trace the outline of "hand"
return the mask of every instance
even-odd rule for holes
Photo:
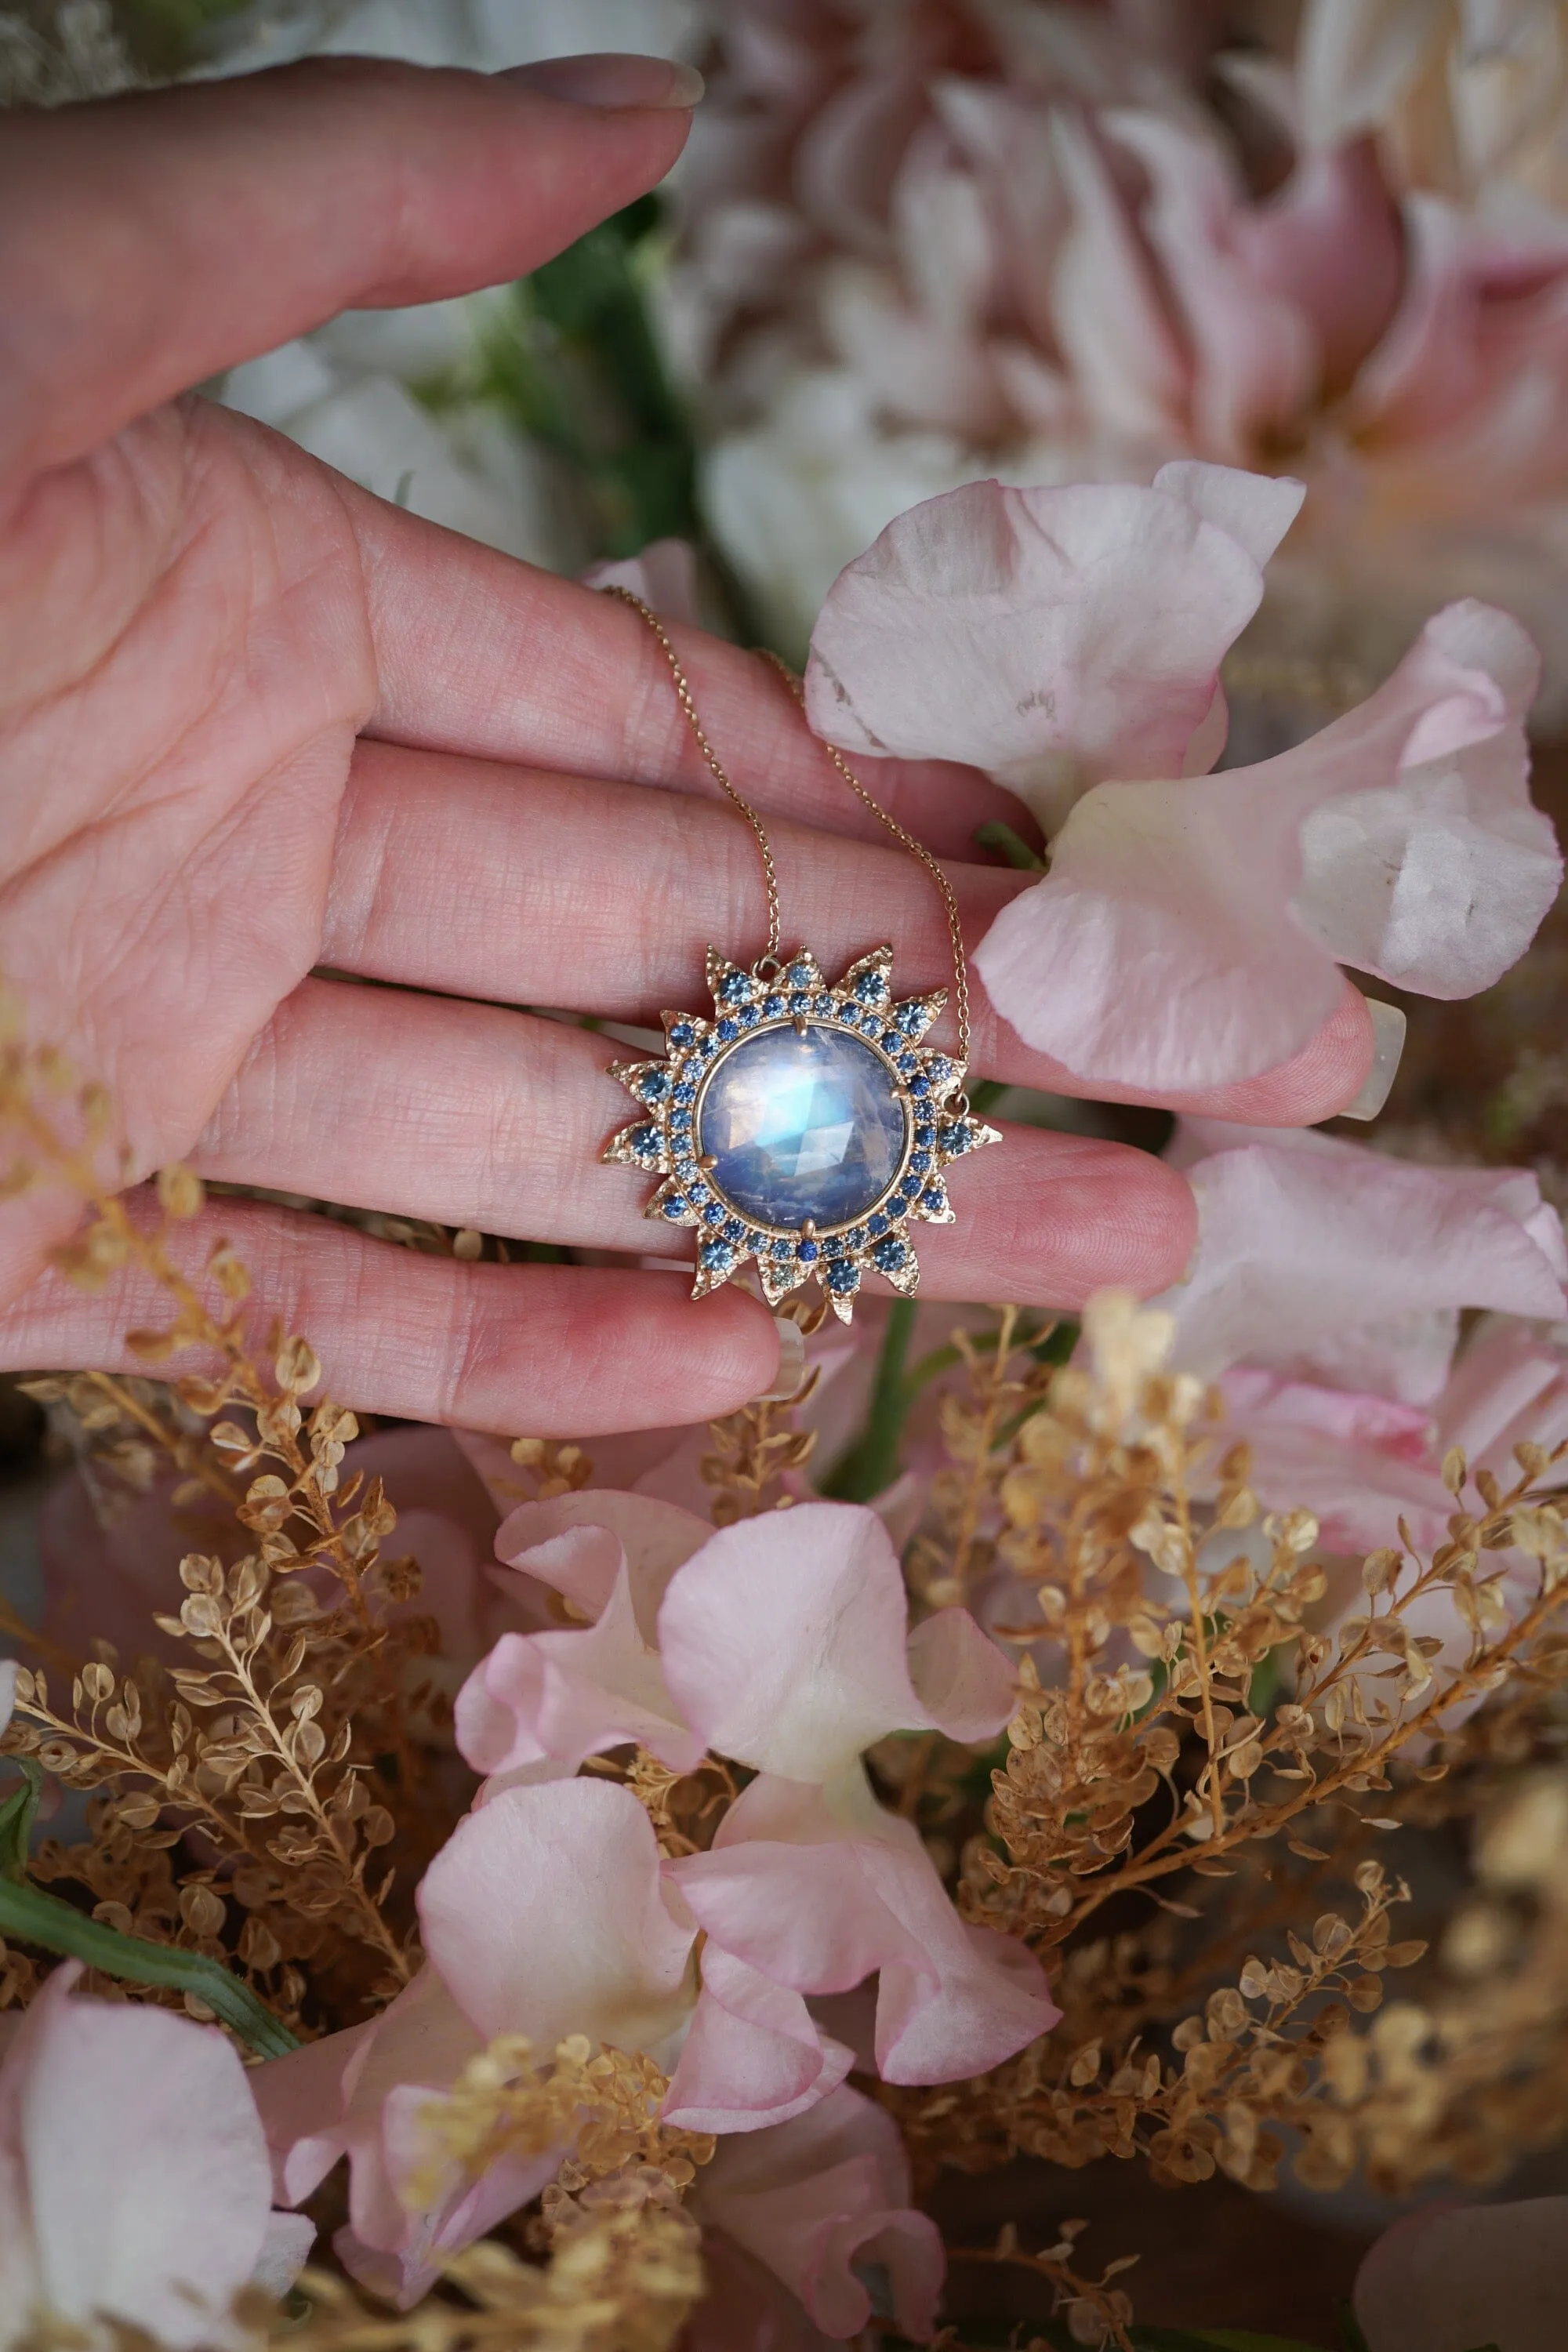
[[[665,1004],[700,1005],[705,943],[750,956],[763,944],[753,842],[701,767],[653,642],[627,608],[428,525],[362,492],[268,431],[181,389],[350,308],[428,300],[519,275],[663,176],[690,120],[670,70],[650,60],[559,66],[491,79],[342,60],[27,118],[0,126],[0,956],[30,1028],[115,1096],[132,1182],[176,1158],[236,1182],[597,1250],[689,1252],[689,1240],[644,1222],[645,1181],[596,1156],[628,1108],[601,1036],[502,1006],[531,1003],[646,1023]],[[226,1231],[253,1269],[261,1302],[316,1342],[333,1393],[363,1408],[547,1435],[691,1420],[731,1409],[769,1384],[777,1359],[772,1318],[738,1287],[693,1304],[674,1273],[429,1259],[307,1215],[228,1200],[204,1213],[193,1242]],[[849,795],[767,666],[717,641],[676,632],[706,725],[741,785],[770,814],[790,943],[807,940],[827,964],[891,939],[903,992],[946,979],[946,936],[932,885]],[[1157,1288],[1181,1273],[1194,1236],[1183,1180],[1149,1158],[1103,1142],[1023,1129],[955,1176],[958,1225],[921,1236],[929,1292],[1074,1307],[1099,1285]],[[115,1368],[129,1361],[120,1334],[156,1313],[132,1277],[86,1297],[41,1266],[74,1212],[43,1189],[0,1210],[0,1364]],[[1019,878],[969,860],[973,826],[1013,803],[964,771],[879,766],[877,789],[951,865],[973,943]],[[1289,1067],[1200,1106],[1220,1116],[1280,1124],[1323,1118],[1355,1095],[1372,1055],[1365,1007],[1349,990],[1340,1015]],[[976,1070],[1071,1093],[1072,1081],[1022,1046],[979,999]],[[572,103],[574,75],[608,72],[616,104]]]

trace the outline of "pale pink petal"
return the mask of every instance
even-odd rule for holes
[[[879,407],[902,422],[952,432],[964,427],[988,438],[1006,421],[1000,379],[984,340],[976,330],[931,318],[907,301],[886,274],[852,261],[839,259],[822,274],[818,293],[824,335],[834,356],[849,368]]]
[[[1510,2352],[1561,2352],[1563,2306],[1568,2294],[1568,2197],[1548,2197],[1517,2202],[1459,2208],[1448,2203],[1407,2215],[1378,2240],[1362,2263],[1353,2292],[1354,2309],[1373,2352],[1470,2352],[1470,2347],[1495,2342]]]
[[[1131,205],[1087,121],[1063,111],[1050,122],[1050,147],[1068,205],[1068,223],[1057,237],[1050,283],[1049,326],[1089,413],[1108,434],[1135,443],[1182,444],[1190,387],[1189,365],[1160,294],[1152,260],[1137,231]]]
[[[1430,1402],[1444,1383],[1460,1307],[1489,1307],[1524,1316],[1560,1317],[1564,1309],[1561,1222],[1541,1202],[1537,1180],[1522,1171],[1417,1167],[1318,1133],[1288,1136],[1209,1128],[1209,1140],[1229,1145],[1186,1164],[1200,1206],[1200,1244],[1190,1275],[1160,1302],[1176,1319],[1175,1360],[1206,1378],[1242,1361],[1289,1375],[1383,1394],[1412,1406]]]
[[[911,2182],[901,2140],[894,2120],[862,2095],[844,2086],[805,2116],[770,2131],[724,2140],[693,2192],[693,2210],[705,2225],[722,2230],[789,2286],[826,2336],[840,2340],[858,2334],[871,2317],[870,2301],[859,2273],[868,2264],[884,2267],[892,2291],[892,2315],[903,2336],[920,2343],[930,2339],[945,2267],[940,2234],[930,2218],[911,2209]]]
[[[269,2217],[259,2256],[253,2273],[253,2284],[280,2300],[289,2291],[309,2257],[316,2236],[316,2226],[307,2216],[274,2211]]]
[[[39,2292],[46,2306],[64,2321],[84,2323],[102,2313],[142,2328],[178,2352],[210,2339],[213,2319],[253,2277],[270,2228],[270,2183],[265,2138],[240,2060],[223,2034],[153,2007],[72,1998],[75,1969],[57,1971],[38,1995],[5,2054],[3,2102],[26,2178]]]
[[[668,1865],[687,1903],[710,1939],[764,1975],[804,1994],[844,1992],[879,1971],[876,2039],[879,2071],[889,2082],[935,2082],[984,2073],[1046,2032],[1058,2018],[1037,1964],[1026,1948],[960,1921],[912,1825],[878,1809],[858,1770],[830,1808],[820,1790],[764,1776],[752,1783],[725,1818],[712,1850]]]
[[[1258,766],[1173,782],[1104,782],[1079,802],[1054,844],[1050,874],[1004,908],[974,957],[993,1002],[1025,1039],[1087,1080],[1168,1093],[1228,1084],[1276,1066],[1307,1044],[1340,999],[1342,961],[1431,995],[1460,996],[1491,984],[1523,951],[1557,890],[1562,868],[1549,821],[1530,804],[1522,715],[1535,686],[1534,649],[1508,616],[1470,602],[1439,613],[1392,677],[1367,702],[1299,747]]]
[[[525,1503],[510,1510],[495,1536],[496,1556],[506,1564],[552,1586],[584,1615],[596,1618],[610,1598],[623,1559],[630,1574],[632,1597],[639,1620],[651,1638],[658,1603],[671,1573],[710,1537],[710,1523],[679,1507],[645,1496],[604,1489],[588,1489],[541,1502]]]
[[[1314,143],[1329,149],[1377,126],[1393,108],[1407,83],[1415,77],[1428,44],[1447,30],[1429,0],[1306,0],[1297,47],[1299,92],[1304,131]]]
[[[908,1641],[908,1664],[911,1682],[928,1717],[952,1739],[975,1743],[996,1737],[1012,1715],[1016,1698],[1016,1678],[1009,1660],[965,1609],[952,1606],[936,1612],[918,1625]]]
[[[8,1727],[15,1705],[18,1663],[13,1658],[0,1659],[0,1734]]]
[[[1313,324],[1327,383],[1331,387],[1345,384],[1387,328],[1400,296],[1405,251],[1401,226],[1369,140],[1304,156],[1279,192],[1264,203],[1243,212],[1233,224],[1234,246],[1257,278],[1289,300]]]
[[[702,1956],[702,1990],[661,2111],[667,2122],[689,2129],[733,2134],[777,2125],[816,2105],[842,2082],[854,2062],[853,2053],[819,2031],[800,1994],[763,1976],[716,1945],[708,1944]]]
[[[583,1631],[555,1630],[530,1635],[506,1634],[469,1676],[455,1700],[455,1730],[459,1751],[477,1770],[498,1774],[549,1759],[574,1769],[587,1756],[631,1742],[642,1746],[675,1770],[691,1770],[700,1759],[704,1743],[685,1727],[668,1689],[657,1651],[644,1638],[634,1610],[628,1572],[623,1562],[608,1601],[595,1624]],[[584,1530],[556,1540],[566,1545]]]
[[[1441,1541],[1454,1503],[1442,1485],[1432,1411],[1401,1404],[1387,1398],[1291,1381],[1258,1367],[1238,1367],[1223,1377],[1226,1442],[1245,1441],[1251,1457],[1250,1484],[1267,1509],[1308,1508],[1319,1521],[1324,1547],[1332,1553],[1359,1554],[1398,1540],[1397,1523],[1403,1516],[1419,1547]]]
[[[668,536],[649,542],[636,557],[596,562],[583,573],[584,583],[595,589],[622,588],[628,590],[664,619],[692,626],[701,626],[695,551],[688,541]]]
[[[1439,1449],[1459,1444],[1473,1466],[1488,1467],[1506,1481],[1518,1474],[1511,1449],[1520,1443],[1533,1443],[1552,1450],[1568,1436],[1568,1367],[1563,1350],[1512,1322],[1500,1320],[1478,1332],[1458,1360],[1436,1409]]]
[[[1115,110],[1106,120],[1110,133],[1139,158],[1148,174],[1152,192],[1141,215],[1144,232],[1163,268],[1166,289],[1179,308],[1193,353],[1194,375],[1190,396],[1193,436],[1198,446],[1226,462],[1242,460],[1262,435],[1283,431],[1300,419],[1316,391],[1322,373],[1321,344],[1311,321],[1297,304],[1257,272],[1237,234],[1246,198],[1219,141],[1151,110]]]
[[[806,682],[807,712],[816,732],[857,755],[948,758],[979,767],[1025,798],[1052,830],[1083,791],[1102,778],[1180,775],[1188,746],[1212,709],[1222,656],[1261,601],[1262,572],[1247,544],[1204,512],[1223,485],[1194,502],[1203,478],[1185,468],[1167,488],[1117,484],[1020,488],[977,481],[925,502],[896,519],[831,587],[815,631]],[[1287,492],[1264,478],[1236,476],[1227,491],[1274,519]]]
[[[804,1782],[832,1780],[886,1732],[937,1725],[910,1680],[907,1599],[900,1563],[882,1522],[868,1508],[830,1503],[809,1503],[739,1523],[717,1534],[672,1580],[659,1616],[659,1639],[665,1674],[686,1720],[711,1748],[762,1769]],[[924,1638],[919,1656],[938,1691],[951,1694],[955,1723],[978,1718],[993,1732],[1011,1708],[997,1702],[1006,1664],[984,1635],[962,1630],[954,1618]]]
[[[481,2037],[521,2032],[544,2052],[573,2032],[657,2055],[683,2024],[696,1993],[689,1965],[694,1932],[673,1918],[661,1887],[658,1843],[647,1813],[628,1790],[589,1779],[509,1790],[460,1823],[425,1874],[417,1902],[428,1959]]]

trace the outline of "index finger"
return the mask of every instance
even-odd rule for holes
[[[213,84],[176,87],[55,111],[0,115],[0,476],[14,480],[79,456],[177,393],[226,367],[262,353],[349,308],[413,304],[520,277],[657,183],[678,157],[689,127],[692,76],[658,59],[643,60],[648,102],[612,108],[571,103],[514,76],[436,71],[380,60],[329,58]]]

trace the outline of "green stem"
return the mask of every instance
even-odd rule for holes
[[[916,1313],[914,1301],[900,1299],[892,1305],[879,1354],[867,1421],[860,1435],[833,1467],[821,1491],[829,1498],[865,1503],[886,1489],[898,1475],[902,1431],[913,1393],[903,1375]]]
[[[126,1935],[79,1912],[73,1906],[35,1885],[0,1877],[0,1933],[81,1961],[100,1972],[127,1981],[174,1988],[197,1996],[262,2058],[280,2057],[299,2046],[297,2040],[241,1979],[208,1956]]]
[[[983,824],[973,831],[973,839],[978,847],[998,851],[1010,866],[1018,870],[1044,874],[1047,869],[1047,861],[1029,846],[1012,826],[999,819]]]

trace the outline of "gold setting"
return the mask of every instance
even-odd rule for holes
[[[705,1297],[755,1261],[763,1294],[771,1306],[816,1277],[838,1318],[847,1325],[864,1276],[878,1273],[900,1294],[917,1289],[920,1266],[909,1231],[911,1223],[953,1223],[944,1175],[952,1161],[1001,1137],[968,1109],[963,1063],[921,1044],[948,1003],[945,989],[896,1002],[889,985],[894,950],[885,944],[862,956],[831,986],[806,948],[784,960],[766,954],[748,971],[710,947],[706,980],[715,1005],[711,1019],[673,1011],[663,1013],[668,1059],[613,1064],[610,1072],[641,1104],[644,1118],[617,1133],[602,1155],[606,1161],[635,1165],[663,1180],[644,1213],[649,1217],[702,1232],[692,1296]],[[808,1217],[796,1228],[769,1225],[736,1207],[712,1181],[712,1164],[696,1156],[702,1097],[714,1071],[735,1048],[767,1030],[819,1024],[852,1034],[882,1060],[905,1116],[905,1141],[898,1170],[879,1199],[858,1218],[818,1229]]]

